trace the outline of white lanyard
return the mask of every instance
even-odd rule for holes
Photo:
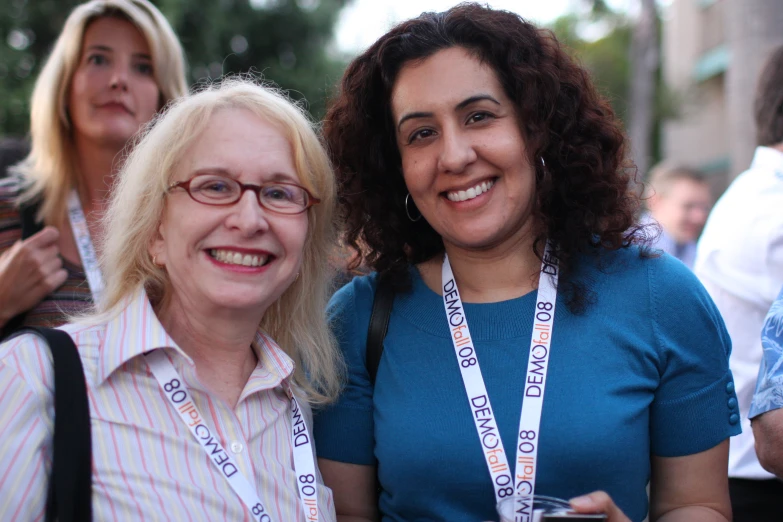
[[[258,522],[271,522],[271,518],[255,491],[254,487],[239,470],[234,460],[211,432],[192,399],[180,376],[162,349],[157,349],[145,354],[145,360],[167,398],[220,473],[225,478],[247,508]],[[317,485],[312,445],[310,435],[297,400],[289,387],[288,392],[291,403],[292,427],[291,437],[295,473],[303,511],[306,520],[317,522],[319,518],[317,499]]]
[[[86,219],[76,190],[72,190],[69,195],[68,200],[68,216],[70,224],[92,296],[95,303],[97,304],[101,295],[104,285],[97,258],[90,235]]]
[[[447,255],[445,255],[442,270],[442,285],[444,305],[452,341],[474,421],[495,492],[496,502],[511,496],[516,498],[515,516],[517,521],[532,520],[536,473],[540,423],[554,320],[558,271],[557,259],[552,255],[551,245],[547,243],[543,258],[534,314],[534,323],[525,382],[524,399],[521,411],[517,442],[517,464],[513,479],[491,403],[488,396],[459,293]]]

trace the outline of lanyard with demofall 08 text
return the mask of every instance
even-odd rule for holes
[[[202,417],[177,371],[162,349],[158,349],[145,354],[145,360],[167,398],[220,473],[225,478],[257,522],[272,522],[271,518],[256,492],[254,487],[239,470],[235,461],[212,434]],[[295,473],[302,507],[306,521],[318,522],[319,517],[317,499],[317,484],[312,444],[309,432],[297,400],[289,387],[288,394],[291,404],[292,427],[291,438]]]
[[[543,258],[535,308],[533,326],[517,442],[517,455],[515,471],[513,478],[490,400],[488,396],[461,299],[447,255],[444,259],[442,270],[442,286],[444,305],[451,337],[474,421],[495,492],[496,502],[511,496],[516,497],[515,516],[516,522],[532,521],[541,415],[548,367],[555,311],[557,278],[559,273],[557,259],[553,256],[551,244],[547,243]]]
[[[90,235],[86,219],[76,190],[72,190],[69,195],[67,203],[69,220],[76,244],[86,276],[89,287],[93,298],[93,302],[97,303],[103,290],[104,284],[97,258]]]

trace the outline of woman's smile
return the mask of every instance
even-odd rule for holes
[[[491,190],[495,183],[496,178],[480,182],[472,186],[466,190],[454,190],[446,191],[446,198],[453,202],[461,202],[475,199]]]
[[[411,198],[424,218],[443,239],[447,249],[485,250],[516,243],[531,230],[535,189],[535,173],[528,157],[528,149],[515,107],[493,69],[462,48],[450,48],[436,52],[425,60],[410,62],[403,66],[392,91],[392,112],[397,123],[397,139],[404,179]]]
[[[264,310],[282,294],[295,278],[301,266],[303,248],[308,228],[307,214],[283,215],[264,208],[255,193],[247,191],[233,204],[215,206],[196,201],[182,189],[170,193],[153,253],[164,263],[172,281],[172,298],[196,303],[208,310],[207,314],[226,309]],[[290,142],[276,126],[244,109],[223,109],[212,115],[209,126],[192,142],[174,178],[180,181],[193,178],[194,174],[210,169],[223,171],[234,179],[259,185],[274,177],[282,177],[289,182],[299,181]]]
[[[236,250],[224,249],[209,249],[208,252],[211,257],[220,263],[231,265],[239,265],[249,267],[260,267],[266,265],[270,260],[269,254],[263,253],[255,253],[241,252]]]

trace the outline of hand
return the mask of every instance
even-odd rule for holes
[[[32,308],[40,302],[44,297],[63,284],[67,278],[67,271],[63,268],[58,247],[59,232],[55,227],[47,226],[43,230],[24,240],[17,241],[12,247],[0,255],[0,327],[16,315]]]
[[[607,522],[631,522],[629,518],[616,506],[609,495],[603,491],[597,491],[586,495],[570,499],[571,506],[577,513],[602,513],[608,515]]]

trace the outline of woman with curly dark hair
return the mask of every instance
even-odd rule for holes
[[[441,14],[427,13],[395,27],[350,64],[323,130],[342,183],[348,244],[361,253],[357,260],[378,272],[354,280],[334,295],[330,314],[348,364],[348,384],[339,402],[318,415],[315,432],[324,482],[334,489],[336,510],[346,520],[497,520],[496,504],[508,505],[518,521],[528,520],[533,494],[569,498],[575,511],[607,514],[610,522],[641,521],[648,513],[647,483],[651,485],[650,520],[724,521],[730,519],[726,474],[728,437],[739,432],[732,378],[727,365],[730,343],[718,311],[691,272],[672,257],[648,253],[643,246],[646,232],[633,224],[638,200],[628,187],[633,170],[624,164],[624,137],[615,116],[593,87],[586,71],[566,55],[550,32],[541,30],[510,13],[465,3]],[[376,378],[368,351],[368,329],[379,280],[396,290]]]

